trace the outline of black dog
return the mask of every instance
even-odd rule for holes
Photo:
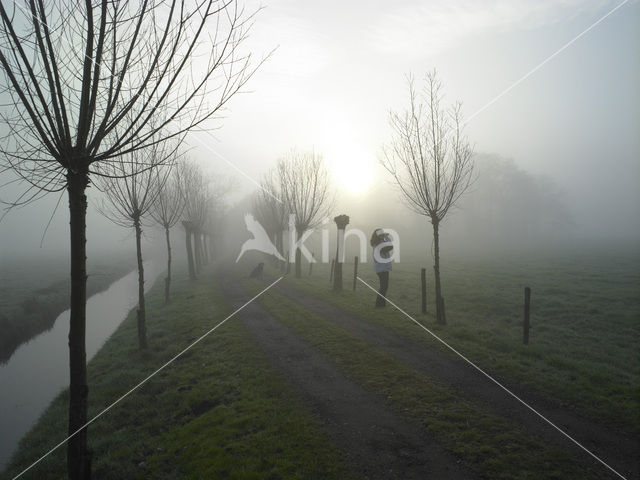
[[[250,278],[256,278],[262,280],[263,278],[263,271],[264,263],[260,262],[252,271],[250,275]]]

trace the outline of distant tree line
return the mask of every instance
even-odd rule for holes
[[[477,179],[465,198],[460,203],[460,210],[452,219],[452,235],[462,237],[462,242],[471,239],[482,244],[524,243],[528,242],[537,243],[572,230],[573,220],[567,199],[561,187],[548,177],[535,175],[522,168],[513,160],[490,154],[477,154],[475,158],[477,169]]]

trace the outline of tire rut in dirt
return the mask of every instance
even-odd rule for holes
[[[333,442],[345,452],[349,466],[356,476],[368,479],[463,479],[474,478],[452,455],[446,452],[418,428],[389,410],[381,400],[347,378],[318,350],[301,339],[291,330],[276,319],[257,303],[253,301],[236,315],[248,328],[256,342],[318,416]],[[221,289],[229,303],[234,307],[240,306],[250,297],[236,281],[227,276],[219,282]]]
[[[276,286],[277,290],[315,314],[338,325],[348,333],[362,340],[416,370],[446,385],[456,393],[488,410],[505,418],[515,424],[524,426],[528,431],[574,454],[577,462],[604,468],[579,448],[464,361],[455,358],[434,347],[430,348],[422,342],[397,334],[383,327],[352,315],[329,303],[302,292],[290,284],[281,282]],[[640,478],[640,440],[631,436],[603,426],[539,397],[534,393],[518,387],[511,387],[508,382],[503,382],[513,391],[592,452],[628,478]],[[407,320],[398,312],[400,321]]]

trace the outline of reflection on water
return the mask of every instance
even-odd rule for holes
[[[68,356],[68,348],[69,310],[58,316],[52,329],[45,332],[19,347],[6,364],[0,366],[0,471],[5,467],[19,440],[35,423],[44,410],[60,391],[68,386],[69,379]],[[137,303],[137,272],[134,271],[111,285],[108,290],[93,296],[87,301],[87,331],[86,335],[87,361],[91,359],[103,344],[116,329],[129,312]],[[161,271],[158,263],[146,262],[145,267],[145,291],[151,286]],[[67,432],[60,432],[61,441]]]

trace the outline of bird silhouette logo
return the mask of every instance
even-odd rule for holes
[[[270,239],[261,224],[255,220],[252,214],[245,214],[245,222],[247,229],[254,237],[244,242],[241,248],[241,250],[236,260],[236,264],[245,252],[251,250],[257,250],[267,254],[274,255],[280,260],[284,261],[284,259]]]

